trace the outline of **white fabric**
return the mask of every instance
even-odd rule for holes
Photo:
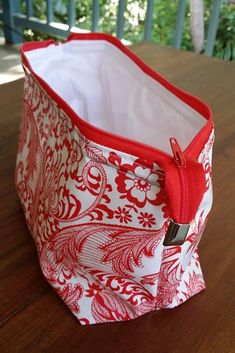
[[[52,45],[48,47],[31,51],[25,53],[34,71],[41,77],[69,104],[80,117],[101,128],[130,139],[136,140],[171,153],[169,138],[174,137],[178,140],[182,149],[186,148],[192,139],[205,124],[207,119],[187,105],[157,82],[146,74],[130,59],[120,50],[108,42],[101,40],[74,40],[60,45]]]

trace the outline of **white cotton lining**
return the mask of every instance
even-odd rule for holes
[[[74,40],[58,45],[51,45],[46,48],[36,49],[25,53],[34,71],[51,86],[54,91],[62,97],[81,118],[100,128],[115,134],[131,139],[136,140],[160,149],[171,154],[169,138],[174,137],[178,140],[182,149],[186,148],[193,138],[206,123],[206,119],[200,114],[182,101],[155,80],[146,74],[129,58],[119,49],[105,40]]]

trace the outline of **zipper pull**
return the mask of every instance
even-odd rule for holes
[[[177,163],[180,167],[186,167],[186,161],[184,157],[183,152],[176,138],[172,137],[168,140],[170,140],[170,142],[174,158]]]

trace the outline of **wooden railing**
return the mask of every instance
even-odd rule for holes
[[[53,21],[54,9],[53,9],[51,0],[46,0],[47,8],[47,20],[43,21],[35,17],[34,18],[32,0],[25,0],[26,2],[27,14],[22,14],[20,6],[20,0],[2,0],[2,10],[0,10],[0,21],[3,22],[6,41],[10,43],[15,43],[22,42],[22,28],[30,28],[37,31],[55,36],[66,37],[71,31],[85,31],[78,28],[74,27],[76,18],[75,13],[75,0],[69,0],[68,5],[68,23],[64,24]],[[223,0],[214,0],[212,6],[208,32],[205,47],[205,54],[212,57],[215,42],[221,4]],[[185,12],[186,4],[187,0],[179,0],[176,18],[174,36],[172,41],[172,45],[177,48],[181,47],[182,38],[184,26]],[[148,0],[145,17],[144,36],[145,41],[151,41],[152,32],[154,5],[155,0]],[[116,28],[116,34],[118,38],[123,39],[124,37],[124,14],[126,6],[126,0],[119,0],[118,9]],[[91,31],[99,31],[99,17],[100,11],[99,0],[92,0],[92,18]]]

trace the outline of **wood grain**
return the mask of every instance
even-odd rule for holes
[[[166,310],[150,313],[133,321],[121,323],[101,324],[85,327],[81,326],[43,278],[38,262],[36,250],[24,219],[14,186],[14,170],[20,117],[21,113],[22,80],[0,86],[0,103],[1,125],[0,150],[1,172],[0,177],[1,197],[0,210],[1,220],[0,245],[0,353],[76,352],[129,353],[177,353],[181,352],[194,353],[235,353],[235,347],[235,217],[235,99],[235,64],[170,48],[161,47],[151,44],[139,44],[131,48],[148,64],[180,87],[205,100],[213,108],[216,131],[213,166],[214,178],[214,202],[213,209],[200,246],[200,257],[207,286],[207,290],[196,296],[179,307],[172,310]]]

